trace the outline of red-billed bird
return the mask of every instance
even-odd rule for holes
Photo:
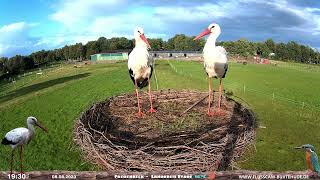
[[[204,63],[204,67],[209,78],[208,77],[209,85],[209,93],[208,112],[207,112],[209,116],[211,116],[215,114],[219,115],[223,115],[224,113],[221,109],[222,84],[222,78],[224,78],[226,74],[228,68],[227,59],[227,53],[225,49],[223,47],[215,45],[217,39],[221,32],[220,26],[216,23],[212,23],[202,33],[197,36],[194,40],[197,40],[204,36],[209,34],[209,36],[205,44],[203,51]],[[219,92],[218,109],[216,113],[211,111],[210,108],[211,99],[212,91],[212,77],[221,79],[220,80],[219,88]]]
[[[153,108],[151,91],[150,83],[150,79],[152,75],[153,69],[153,60],[152,56],[149,55],[148,48],[150,48],[150,46],[144,34],[144,32],[143,28],[139,27],[134,30],[135,46],[131,53],[129,54],[128,65],[129,73],[132,80],[135,86],[135,90],[137,98],[138,106],[138,111],[137,115],[141,118],[144,114],[141,110],[141,105],[138,88],[139,87],[140,89],[148,85],[149,91],[150,108],[149,112],[153,113],[157,111]]]
[[[10,145],[12,147],[11,166],[11,175],[12,173],[13,159],[14,155],[14,151],[17,146],[20,146],[20,173],[23,173],[22,168],[22,153],[23,145],[25,145],[29,143],[31,141],[35,134],[34,125],[39,127],[46,132],[49,131],[34,117],[28,117],[27,120],[27,128],[22,127],[18,128],[12,130],[7,133],[2,141],[2,144],[6,145]]]

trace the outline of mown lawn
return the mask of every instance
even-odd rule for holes
[[[46,134],[37,129],[37,136],[26,149],[25,156],[25,167],[27,171],[34,170],[97,170],[99,169],[82,159],[79,148],[73,144],[72,132],[74,123],[81,113],[94,103],[105,99],[111,96],[127,92],[133,92],[133,86],[128,74],[126,63],[117,63],[113,64],[101,64],[84,66],[75,69],[72,65],[60,65],[43,70],[43,74],[38,76],[35,72],[16,79],[16,83],[0,81],[0,137],[4,136],[7,131],[19,126],[25,126],[26,117],[32,115],[41,120],[49,129],[50,133]],[[305,170],[304,153],[293,149],[294,146],[310,143],[320,150],[320,100],[319,96],[320,88],[320,67],[314,66],[290,66],[282,63],[277,66],[267,65],[256,65],[252,64],[246,65],[231,63],[224,84],[225,89],[244,99],[257,114],[259,125],[267,127],[257,129],[256,153],[248,153],[237,165],[244,169],[261,170]],[[160,89],[192,89],[207,90],[207,80],[201,64],[196,62],[166,61],[158,61],[156,68],[156,73]],[[0,170],[9,170],[8,162],[11,149],[0,145]],[[18,158],[15,165],[18,169]],[[156,86],[154,82],[152,85],[155,90]],[[214,87],[218,84],[215,80]]]

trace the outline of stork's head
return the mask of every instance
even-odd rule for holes
[[[206,29],[196,37],[195,36],[194,40],[197,40],[206,35],[211,34],[217,38],[220,35],[221,31],[220,26],[218,24],[214,23],[213,23],[209,25],[207,29]]]
[[[150,45],[147,40],[144,34],[144,32],[143,28],[139,27],[137,27],[136,29],[135,27],[134,34],[136,45],[137,46],[142,46],[146,47],[150,49],[151,48]]]
[[[30,125],[34,125],[42,129],[43,131],[48,132],[47,128],[42,125],[35,117],[31,116],[27,118],[27,124]]]
[[[307,144],[297,147],[294,148],[296,149],[302,149],[306,151],[310,151],[308,152],[312,151],[316,151],[315,150],[314,146],[313,146],[309,144]]]

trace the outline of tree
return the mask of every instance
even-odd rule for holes
[[[238,54],[242,56],[247,57],[250,55],[254,55],[256,51],[256,48],[255,48],[253,43],[250,42],[246,39],[242,38],[237,41],[236,41],[234,45],[237,47],[232,49],[235,51],[235,54]]]
[[[3,57],[0,58],[0,77],[1,75],[1,74],[5,74],[7,71],[5,64],[7,63],[8,59],[9,58]]]
[[[258,55],[263,58],[268,58],[270,53],[272,52],[268,47],[266,44],[267,43],[262,43],[258,42],[257,44],[256,42],[256,51],[257,55]]]
[[[276,45],[274,41],[270,38],[271,39],[267,39],[265,42],[266,47],[270,50],[269,51],[274,53],[276,49]]]
[[[159,38],[155,39],[149,39],[148,37],[148,41],[150,45],[152,50],[156,51],[163,50],[164,46],[163,48],[163,40]]]
[[[91,55],[95,54],[99,52],[98,46],[96,41],[89,41],[86,45],[86,58],[89,59],[90,59],[90,55]]]
[[[43,50],[35,52],[30,55],[36,65],[45,64],[46,62],[46,57],[48,53],[47,51]]]
[[[69,50],[69,46],[65,45],[62,49],[64,59],[67,60],[71,59],[70,58]]]
[[[46,62],[52,62],[56,61],[56,55],[54,51],[49,51],[47,57],[46,58]]]
[[[289,52],[287,48],[286,44],[282,43],[280,43],[276,45],[276,54],[275,52],[276,56],[275,55],[276,59],[280,60],[287,61],[290,59],[289,54]]]
[[[107,52],[105,51],[109,50],[109,45],[107,39],[104,37],[100,37],[97,41],[96,46],[97,44],[98,52]]]
[[[164,49],[167,50],[173,50],[174,48],[174,38],[170,38],[170,40],[169,38],[167,42],[164,42]]]

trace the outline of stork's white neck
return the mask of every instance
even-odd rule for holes
[[[29,123],[27,123],[27,127],[30,133],[33,134],[34,134],[35,130],[33,125]]]
[[[142,47],[147,48],[147,46],[143,40],[139,38],[135,40],[135,47]]]
[[[206,42],[204,47],[204,51],[206,51],[208,49],[212,49],[216,47],[216,40],[218,36],[217,35],[212,33],[213,34],[210,34]]]

